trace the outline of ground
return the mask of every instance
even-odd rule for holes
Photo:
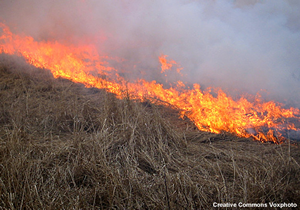
[[[103,90],[86,87],[61,78],[55,79],[46,69],[38,69],[27,64],[20,58],[2,55],[0,62],[0,209],[172,209],[215,209],[212,203],[269,203],[300,203],[300,152],[297,142],[289,142],[279,145],[260,142],[245,138],[240,138],[228,133],[216,134],[199,131],[188,119],[180,119],[178,112],[170,107],[131,100],[129,95],[124,95],[124,99],[119,99]]]

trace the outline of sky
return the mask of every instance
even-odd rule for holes
[[[296,0],[155,0],[69,0],[62,1],[34,0],[0,0],[0,20],[9,26],[13,32],[32,36],[37,40],[55,40],[63,42],[80,43],[88,42],[94,44],[101,53],[127,60],[123,67],[116,65],[124,70],[128,77],[144,77],[148,79],[163,80],[164,75],[160,75],[158,56],[165,54],[167,58],[176,61],[183,69],[181,75],[175,73],[169,73],[170,81],[180,79],[188,84],[197,83],[204,87],[220,87],[227,92],[234,95],[243,93],[254,94],[260,92],[268,99],[289,103],[300,108],[300,1]]]

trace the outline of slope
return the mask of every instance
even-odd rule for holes
[[[19,58],[1,54],[0,70],[0,206],[7,209],[38,208],[57,209],[179,209],[213,209],[213,203],[265,203],[269,202],[284,203],[295,203],[300,200],[300,157],[299,148],[296,143],[277,145],[269,143],[265,144],[245,138],[239,138],[228,133],[216,134],[198,131],[188,119],[179,119],[178,113],[170,107],[138,102],[130,99],[130,94],[121,100],[103,90],[88,88],[64,79],[54,79],[49,71],[32,67]]]

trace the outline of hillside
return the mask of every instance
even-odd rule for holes
[[[215,134],[198,131],[189,120],[179,118],[178,112],[169,107],[131,100],[129,94],[121,100],[103,90],[88,88],[64,79],[54,79],[49,71],[32,67],[19,58],[1,55],[0,64],[0,203],[0,209],[157,209],[213,209],[213,203],[296,203],[300,201],[300,153],[298,144],[294,142],[280,145],[260,143],[251,139],[237,137],[227,133]]]

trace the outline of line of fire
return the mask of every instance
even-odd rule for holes
[[[125,92],[129,93],[132,100],[145,101],[149,101],[152,103],[168,105],[179,111],[182,117],[187,117],[194,123],[199,130],[216,133],[229,132],[241,137],[251,138],[263,142],[273,142],[277,144],[283,143],[293,135],[297,137],[300,130],[299,126],[300,118],[300,109],[295,107],[285,108],[282,104],[272,101],[264,101],[259,97],[252,101],[241,96],[237,101],[220,89],[214,95],[209,91],[202,91],[199,84],[195,84],[191,87],[186,85],[181,81],[177,81],[176,85],[167,88],[162,84],[154,80],[150,81],[143,79],[138,79],[134,82],[128,81],[123,77],[119,73],[117,69],[109,65],[97,51],[96,47],[89,45],[66,45],[58,42],[44,41],[36,41],[31,37],[23,35],[14,34],[5,24],[1,23],[0,46],[0,52],[7,54],[20,56],[24,57],[27,62],[36,67],[50,70],[55,78],[59,77],[68,79],[74,82],[83,84],[87,87],[92,87],[102,89],[114,94],[119,98],[123,97]],[[166,55],[161,55],[157,60],[161,65],[161,73],[168,71],[176,62],[172,60],[168,60]],[[179,74],[182,68],[177,68]]]

